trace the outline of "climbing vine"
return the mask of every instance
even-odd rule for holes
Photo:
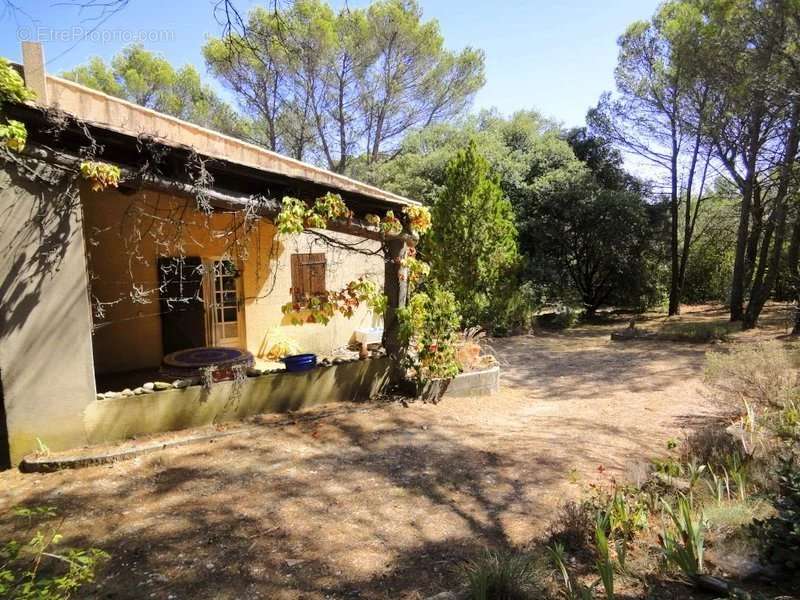
[[[401,279],[406,279],[412,292],[430,273],[430,264],[420,260],[416,256],[416,248],[410,247],[407,251],[405,256],[401,260],[400,264],[403,269],[400,275]]]
[[[0,108],[7,102],[22,103],[32,99],[36,96],[33,91],[26,88],[22,78],[6,59],[0,57]],[[0,124],[0,142],[11,151],[20,152],[24,149],[27,140],[27,131],[24,124],[17,120],[9,119]]]
[[[338,194],[334,194],[329,192],[316,200],[312,206],[308,206],[304,201],[293,197],[283,197],[281,210],[276,220],[276,226],[280,234],[289,235],[302,233],[306,228],[325,229],[329,221],[350,219],[352,214]]]
[[[117,188],[121,174],[119,167],[106,163],[94,161],[83,161],[80,166],[81,176],[89,182],[92,191],[103,191],[109,188]]]
[[[405,362],[417,378],[423,380],[452,377],[458,374],[460,369],[456,354],[460,317],[456,301],[452,293],[443,290],[437,286],[432,286],[428,292],[419,292],[413,295],[405,308],[398,310],[401,338],[406,348]]]
[[[368,279],[362,277],[347,284],[343,289],[336,291],[328,291],[310,295],[298,301],[291,302],[282,306],[283,314],[290,316],[293,325],[300,325],[307,323],[317,323],[325,325],[338,313],[347,318],[351,318],[358,307],[364,303],[377,314],[381,314],[385,311],[387,304],[386,296],[381,292],[376,283]]]
[[[402,209],[408,219],[409,227],[412,233],[419,235],[425,234],[430,228],[432,224],[431,213],[429,208],[425,206],[407,206]]]
[[[22,152],[27,142],[27,131],[25,127],[21,122],[11,119],[4,124],[0,124],[0,141],[9,149],[15,152]]]

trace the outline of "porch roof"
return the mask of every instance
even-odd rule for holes
[[[20,66],[26,80],[26,84],[37,92],[37,103],[43,107],[56,109],[85,122],[101,128],[132,136],[146,135],[167,146],[182,149],[190,148],[201,155],[271,175],[306,183],[392,206],[418,205],[418,202],[342,175],[283,155],[273,151],[121,99],[45,72],[41,48],[23,45],[24,64]]]

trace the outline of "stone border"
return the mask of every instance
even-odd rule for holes
[[[60,454],[53,456],[35,456],[31,455],[24,457],[19,466],[19,470],[25,473],[47,473],[67,469],[76,469],[128,460],[133,458],[159,450],[229,437],[253,428],[251,427],[242,427],[233,430],[210,433],[195,433],[169,440],[154,441],[137,445],[132,447],[100,450],[94,453],[84,451],[78,454]]]
[[[210,432],[206,429],[198,431],[189,431],[182,435],[173,436],[167,439],[156,437],[150,439],[134,440],[121,441],[113,447],[107,445],[91,446],[71,451],[58,452],[44,456],[30,455],[24,457],[18,468],[25,473],[46,473],[69,469],[77,469],[120,462],[162,450],[236,436],[249,434],[273,427],[283,427],[300,423],[306,423],[337,416],[368,411],[381,406],[377,404],[361,408],[337,407],[332,404],[330,408],[323,411],[296,412],[291,411],[273,421],[263,421],[262,418],[271,415],[257,415],[247,422],[237,422],[227,423],[230,429]]]

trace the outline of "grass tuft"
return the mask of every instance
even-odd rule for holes
[[[461,567],[463,578],[468,586],[470,600],[533,600],[538,597],[540,574],[535,563],[523,555],[487,550],[477,558],[468,562]]]

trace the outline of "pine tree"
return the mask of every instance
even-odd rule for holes
[[[491,176],[488,162],[481,156],[473,139],[467,147],[459,152],[447,165],[445,184],[433,207],[433,227],[425,248],[431,260],[432,278],[456,296],[466,325],[485,324],[493,320],[493,314],[504,305],[509,296],[519,258],[517,246],[517,233],[511,204],[504,194],[496,177]]]

